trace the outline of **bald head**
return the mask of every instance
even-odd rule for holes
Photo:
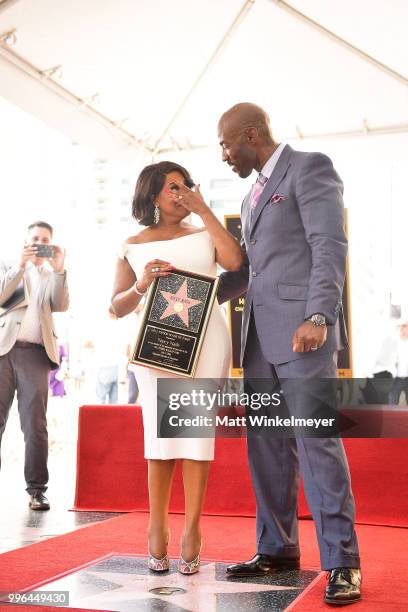
[[[234,131],[250,128],[257,128],[260,134],[268,143],[272,142],[272,136],[270,128],[270,120],[268,114],[260,107],[251,103],[238,103],[225,112],[221,117],[218,124],[219,130],[222,128]]]
[[[218,124],[218,133],[220,144],[222,148],[222,159],[230,165],[234,171],[242,178],[248,177],[255,168],[259,172],[266,160],[270,157],[277,145],[274,141],[271,133],[269,116],[261,107],[250,103],[238,103],[224,113],[221,117]]]

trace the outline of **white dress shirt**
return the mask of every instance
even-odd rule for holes
[[[267,161],[261,170],[261,174],[269,179],[272,173],[275,168],[280,157],[286,145],[286,144],[282,143],[278,145],[278,146],[272,155]]]
[[[22,320],[17,340],[38,344],[43,344],[43,339],[40,321],[40,295],[41,281],[44,271],[41,265],[39,268],[30,262],[27,265],[27,271],[29,276],[30,288],[30,292],[29,301],[23,320]]]
[[[269,179],[278,162],[279,159],[286,145],[284,143],[280,143],[274,152],[264,165],[260,173],[261,174],[268,179]],[[251,202],[254,197],[254,192],[256,185],[256,181],[251,190]],[[250,216],[252,223],[253,208],[251,208]],[[257,178],[258,181],[259,174]]]

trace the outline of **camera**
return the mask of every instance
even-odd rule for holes
[[[35,246],[37,250],[36,257],[52,258],[55,256],[54,253],[54,247],[50,245],[44,244],[36,244],[32,246]]]

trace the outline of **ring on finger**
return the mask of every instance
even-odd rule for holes
[[[319,348],[317,346],[311,347],[310,351],[311,350],[312,351],[315,351]]]
[[[160,267],[153,267],[151,270],[152,273],[156,273],[160,271]]]

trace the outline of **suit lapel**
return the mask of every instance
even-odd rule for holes
[[[281,154],[277,163],[269,179],[264,188],[257,205],[253,211],[251,229],[251,235],[263,209],[285,176],[290,165],[290,158],[292,149],[288,144],[286,146]]]
[[[242,234],[247,244],[250,232],[250,227],[251,219],[250,215],[251,211],[250,204],[250,197],[252,192],[252,188],[245,198],[242,205],[241,216]]]

